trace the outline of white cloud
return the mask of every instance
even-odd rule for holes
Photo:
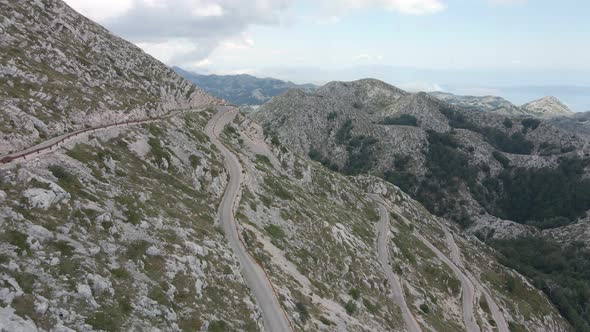
[[[200,47],[190,40],[179,38],[175,38],[159,42],[143,42],[137,43],[137,46],[154,57],[166,63],[173,62],[180,56],[188,54],[194,54],[199,51]],[[207,55],[203,54],[197,58],[203,58]]]
[[[96,21],[101,22],[111,18],[123,15],[133,7],[133,0],[103,0],[99,1],[77,0],[65,0],[66,3],[82,14]]]
[[[245,34],[252,25],[276,25],[293,24],[293,5],[297,0],[102,0],[98,1],[80,0],[64,0],[83,14],[105,26],[116,34],[133,42],[158,59],[171,65],[189,66],[212,57],[213,51],[217,49],[229,56],[238,55],[242,52],[254,48],[254,41]],[[338,23],[343,16],[359,9],[372,9],[393,11],[403,14],[421,15],[435,13],[444,9],[443,0],[317,0],[317,13],[312,13],[310,17],[316,18],[314,23],[331,24]],[[380,61],[383,57],[375,54],[367,57],[359,57],[358,61]],[[323,19],[316,19],[322,14]],[[322,8],[330,11],[322,12]]]
[[[208,4],[203,6],[199,6],[193,9],[192,12],[193,16],[198,17],[218,17],[223,15],[224,11],[224,10],[220,5],[216,4]]]
[[[92,19],[104,25],[115,33],[135,43],[146,51],[162,61],[175,65],[192,64],[207,58],[213,50],[221,46],[224,50],[233,51],[251,48],[254,44],[253,40],[243,35],[251,25],[280,25],[284,14],[296,0],[173,0],[103,0],[99,1],[77,0],[66,0],[72,7]]]
[[[415,15],[420,15],[433,14],[444,10],[446,7],[441,0],[324,0],[327,4],[329,9],[337,11],[345,11],[357,9],[372,8],[379,8],[404,14]]]
[[[255,43],[253,39],[245,34],[241,34],[241,35],[235,38],[229,39],[221,43],[220,48],[224,51],[230,51],[250,49],[250,48],[254,47]]]

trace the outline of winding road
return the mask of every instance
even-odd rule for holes
[[[389,242],[390,223],[389,214],[383,203],[377,195],[370,194],[369,196],[379,205],[379,213],[380,219],[376,226],[377,240],[377,249],[378,259],[383,268],[385,274],[393,294],[392,298],[400,307],[402,312],[402,316],[407,328],[411,332],[420,332],[421,330],[420,326],[407,305],[400,279],[392,270],[390,261],[388,244]]]
[[[475,287],[469,278],[446,256],[437,248],[420,234],[415,232],[415,236],[423,242],[430,250],[434,252],[436,256],[452,270],[456,277],[460,280],[463,293],[462,298],[463,318],[466,329],[469,332],[479,332],[480,330],[474,315],[474,303],[476,300]]]
[[[160,116],[154,117],[149,117],[138,119],[121,119],[120,121],[99,126],[85,128],[62,134],[51,138],[26,149],[16,152],[0,156],[0,167],[6,165],[13,163],[20,159],[26,160],[28,156],[33,156],[42,154],[53,151],[53,147],[58,147],[59,144],[71,138],[77,137],[78,135],[85,134],[107,129],[111,129],[117,127],[127,127],[127,126],[159,121],[181,114],[183,111],[179,110],[176,110]],[[213,107],[218,107],[218,105],[208,105],[206,106],[201,106],[199,109],[189,110],[184,111],[201,111]]]
[[[205,129],[207,135],[224,157],[226,168],[229,173],[229,182],[218,210],[219,218],[227,239],[240,264],[242,274],[262,311],[265,330],[272,332],[280,332],[293,331],[290,323],[277,298],[274,288],[264,271],[250,254],[241,239],[234,217],[234,210],[238,203],[237,198],[242,179],[242,167],[237,157],[221,143],[218,136],[224,126],[232,121],[237,113],[237,109],[230,107],[219,107],[218,112],[208,123]]]
[[[465,268],[460,254],[460,250],[456,243],[452,234],[448,229],[444,228],[445,235],[447,244],[451,252],[451,258],[454,264],[461,268],[465,271],[465,275],[472,281],[478,291],[482,293],[486,300],[492,317],[496,323],[496,326],[499,332],[509,332],[508,324],[500,309],[483,285]]]
[[[452,270],[456,277],[460,280],[462,289],[462,307],[464,324],[468,332],[477,332],[481,331],[474,316],[474,305],[477,299],[476,292],[481,292],[486,299],[493,319],[499,332],[509,332],[508,325],[500,309],[483,285],[467,270],[464,267],[459,248],[455,242],[452,234],[446,227],[442,227],[445,233],[446,241],[451,253],[450,259],[429,241],[415,230],[414,235],[422,242],[444,263]],[[402,311],[402,315],[407,327],[410,332],[421,331],[420,327],[407,305],[399,277],[393,271],[391,267],[388,248],[389,234],[389,214],[383,202],[379,196],[375,194],[368,195],[378,204],[380,219],[376,226],[377,238],[377,252],[379,261],[384,270],[393,294],[392,298],[400,307]]]

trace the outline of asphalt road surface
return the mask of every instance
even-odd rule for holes
[[[225,159],[225,163],[230,179],[218,211],[220,222],[230,245],[240,264],[242,274],[262,311],[265,330],[273,332],[284,332],[292,330],[288,320],[274,292],[273,288],[261,267],[256,262],[241,242],[234,217],[234,209],[237,205],[236,201],[242,178],[242,167],[237,157],[219,141],[218,136],[224,126],[232,121],[237,113],[237,109],[229,107],[219,107],[218,112],[209,122],[206,127],[206,133],[214,144],[221,152]]]

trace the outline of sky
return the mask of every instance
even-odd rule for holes
[[[375,77],[409,90],[439,90],[463,94],[494,94],[508,96],[518,104],[545,93],[555,94],[576,110],[590,110],[590,80],[590,20],[586,17],[590,10],[590,1],[582,0],[267,0],[65,0],[71,6],[165,63],[200,73],[233,74],[245,73],[260,76],[271,76],[296,82],[321,84],[333,80],[347,80]]]

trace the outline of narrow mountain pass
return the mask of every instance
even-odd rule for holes
[[[383,203],[377,195],[372,194],[368,195],[378,204],[379,215],[380,219],[376,226],[377,240],[377,251],[378,259],[383,268],[385,274],[389,283],[392,294],[392,298],[400,307],[402,312],[402,316],[408,331],[413,332],[420,332],[421,330],[420,326],[410,310],[406,302],[405,297],[399,276],[394,273],[391,267],[389,253],[389,249],[388,245],[389,241],[389,226],[390,224],[389,213]]]
[[[491,314],[496,324],[496,326],[499,332],[509,332],[509,328],[504,316],[499,307],[495,302],[485,287],[465,268],[460,254],[460,250],[454,239],[453,234],[448,229],[444,228],[447,245],[451,252],[451,258],[454,264],[463,269],[464,273],[475,286],[477,290],[483,294],[488,305]]]
[[[271,332],[284,332],[293,330],[287,317],[279,302],[273,286],[262,268],[249,253],[241,239],[234,215],[238,201],[237,199],[242,180],[242,167],[236,155],[223,145],[219,139],[219,134],[227,124],[231,122],[237,114],[237,108],[221,106],[218,111],[207,124],[205,131],[207,135],[224,157],[227,170],[229,174],[229,181],[218,210],[219,219],[226,237],[241,266],[242,274],[262,311],[265,329]]]

